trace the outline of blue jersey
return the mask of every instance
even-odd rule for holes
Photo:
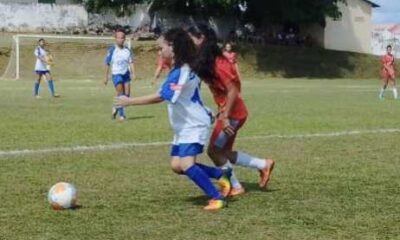
[[[119,46],[114,45],[108,49],[107,55],[105,61],[106,65],[111,66],[111,71],[112,75],[122,75],[126,74],[129,70],[129,65],[134,62],[134,58],[133,54],[130,49],[126,47],[122,48],[117,47]]]
[[[162,85],[159,93],[162,99],[168,102],[168,111],[170,123],[175,133],[174,144],[191,143],[197,143],[204,144],[207,142],[212,120],[212,114],[210,110],[203,105],[200,92],[200,78],[192,71],[188,65],[185,65],[180,68],[176,68],[170,71],[167,78]]]

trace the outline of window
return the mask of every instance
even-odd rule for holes
[[[56,0],[38,0],[38,3],[44,3],[51,4],[55,4],[56,2]]]

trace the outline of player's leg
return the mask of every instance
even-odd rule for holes
[[[203,208],[206,210],[217,210],[223,208],[225,204],[224,197],[217,189],[213,184],[210,179],[204,171],[199,166],[195,164],[196,156],[186,156],[180,158],[181,163],[180,165],[186,176],[196,184],[210,199],[208,205]],[[222,172],[221,168],[218,170]],[[229,180],[227,180],[227,181],[229,185]]]
[[[246,120],[245,119],[241,120],[231,120],[231,125],[235,131],[235,135],[229,136],[223,131],[219,133],[219,135],[213,143],[209,143],[211,147],[210,152],[216,155],[220,158],[221,155],[225,156],[233,164],[238,165],[243,167],[255,169],[259,171],[260,175],[260,179],[259,186],[264,187],[266,186],[270,178],[271,173],[274,167],[274,161],[270,159],[263,159],[255,157],[241,151],[233,151],[233,145],[239,130],[242,127]]]
[[[34,95],[36,98],[40,98],[39,93],[41,80],[42,78],[42,74],[39,72],[37,72],[37,79],[35,81],[33,91]]]
[[[223,129],[222,121],[217,120],[214,128],[210,138],[209,145],[207,151],[208,156],[211,158],[215,165],[223,169],[227,169],[232,168],[232,164],[226,156],[224,148],[227,144],[230,139],[228,135],[224,134]],[[230,180],[232,185],[232,189],[230,195],[237,195],[241,194],[245,191],[240,182],[236,176],[235,172],[232,170],[231,176]]]
[[[385,76],[382,80],[382,86],[380,90],[379,97],[379,99],[383,100],[384,98],[384,93],[387,87],[388,83],[388,78]]]
[[[118,79],[117,78],[113,76],[113,80],[117,96],[120,96],[125,95],[125,91],[124,84],[122,81],[118,81]],[[113,107],[112,113],[114,120],[117,114],[118,116],[119,114],[119,118],[121,121],[125,120],[125,116],[124,111],[122,107],[116,108]]]
[[[59,95],[55,93],[55,89],[54,82],[52,76],[50,72],[46,72],[45,76],[46,76],[47,81],[49,90],[52,96],[55,97],[59,97]]]

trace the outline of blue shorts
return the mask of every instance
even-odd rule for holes
[[[196,156],[202,153],[203,153],[204,145],[202,145],[198,143],[188,143],[190,144],[186,144],[172,145],[170,155],[173,157],[183,157]]]
[[[44,75],[50,73],[50,71],[46,70],[37,70],[35,71],[37,75]]]
[[[115,87],[119,84],[123,84],[128,83],[131,81],[130,74],[130,72],[128,71],[124,74],[118,74],[112,75],[112,80]]]

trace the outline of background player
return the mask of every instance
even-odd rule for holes
[[[115,45],[109,48],[108,51],[105,62],[106,64],[106,79],[104,83],[106,85],[108,84],[111,69],[112,79],[117,95],[118,96],[130,96],[131,86],[131,80],[134,80],[134,76],[135,71],[134,66],[134,57],[132,52],[129,48],[125,46],[126,35],[123,29],[117,29],[115,32]],[[113,107],[112,112],[112,116],[115,120],[117,113],[119,116],[119,120],[123,121],[127,118],[123,107],[116,108]]]

